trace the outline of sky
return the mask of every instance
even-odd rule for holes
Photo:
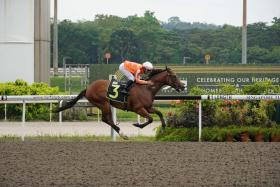
[[[143,16],[144,12],[147,10],[154,12],[155,17],[160,21],[167,22],[169,17],[178,16],[181,21],[190,22],[197,22],[220,25],[229,24],[229,25],[240,26],[242,25],[242,12],[243,0],[58,0],[58,20],[68,19],[73,21],[84,20],[94,20],[95,14],[100,14],[115,15],[123,18],[129,16],[134,15]],[[280,0],[247,0],[247,23],[249,24],[259,22],[271,23],[274,17],[280,18]],[[53,0],[51,0],[51,9],[53,9]],[[53,11],[51,11],[51,15],[53,16]]]

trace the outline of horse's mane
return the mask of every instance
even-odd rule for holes
[[[168,69],[153,69],[145,78],[145,80],[149,80],[154,76],[158,74],[167,70]]]

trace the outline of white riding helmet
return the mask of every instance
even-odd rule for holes
[[[148,70],[152,70],[153,68],[153,66],[151,62],[146,61],[146,62],[143,63],[143,67],[144,67]]]

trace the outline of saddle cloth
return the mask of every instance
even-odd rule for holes
[[[121,92],[124,91],[125,91],[125,84],[127,83],[119,81],[113,78],[110,83],[108,89],[107,94],[107,98],[108,98],[112,101],[120,102],[122,103],[126,103],[127,101],[127,94]]]

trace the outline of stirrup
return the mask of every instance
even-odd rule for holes
[[[129,92],[125,90],[121,90],[120,92],[126,94]]]
[[[119,92],[121,92],[121,93],[126,95],[129,96],[129,94],[130,96],[129,91],[125,90],[123,90]]]

